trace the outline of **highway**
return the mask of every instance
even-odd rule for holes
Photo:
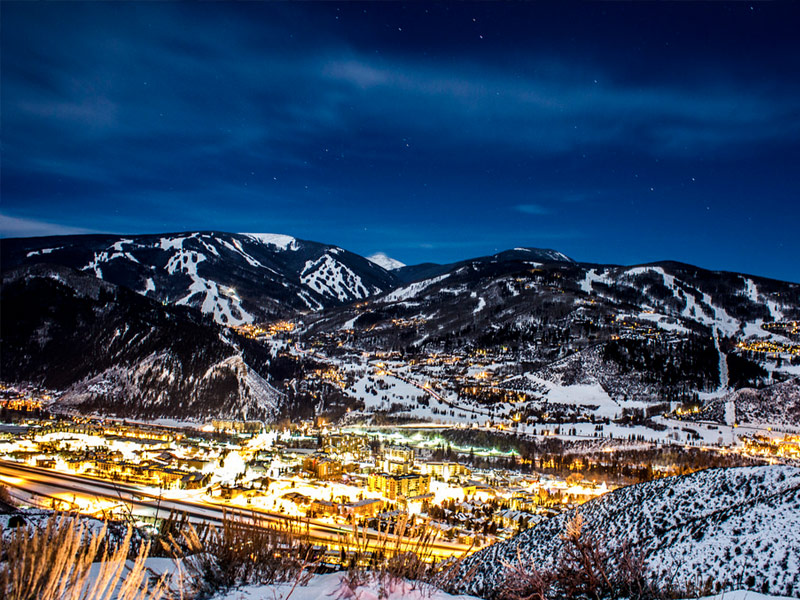
[[[185,514],[191,522],[218,525],[232,519],[261,526],[282,528],[297,532],[314,544],[325,545],[332,549],[356,550],[365,544],[369,550],[380,549],[388,553],[399,546],[401,551],[414,547],[417,539],[383,534],[372,529],[358,528],[357,534],[360,544],[355,544],[352,525],[337,525],[313,519],[300,519],[279,513],[253,509],[246,509],[228,504],[158,495],[133,485],[35,467],[0,459],[0,483],[24,491],[42,496],[63,499],[66,503],[71,495],[102,499],[127,505],[132,515],[139,517],[166,517],[170,512]],[[436,539],[428,548],[428,554],[437,559],[460,555],[470,551],[471,547],[463,544]]]

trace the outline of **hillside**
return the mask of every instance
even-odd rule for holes
[[[70,236],[0,240],[3,269],[44,263],[72,268],[176,309],[195,309],[224,326],[288,319],[292,335],[249,340],[245,356],[265,374],[271,359],[281,355],[274,382],[289,399],[291,415],[309,417],[323,406],[314,400],[322,388],[333,418],[346,412],[385,413],[408,419],[497,420],[523,425],[583,423],[574,433],[593,436],[597,422],[626,437],[648,435],[662,427],[651,422],[646,430],[611,425],[636,425],[682,406],[689,419],[734,425],[727,395],[737,388],[753,388],[759,398],[773,385],[800,377],[800,285],[741,274],[709,271],[681,263],[665,262],[629,267],[578,263],[554,249],[519,248],[447,265],[425,264],[400,267],[384,260],[384,267],[337,247],[282,235],[199,232],[138,236]],[[800,426],[796,409],[764,401],[759,409],[746,407],[741,394],[741,412],[774,424]],[[684,428],[679,419],[668,434],[677,441],[720,439],[714,428]],[[326,368],[344,377],[342,386],[334,385],[321,374]],[[420,391],[427,381],[443,396],[424,399]],[[388,392],[375,397],[371,377],[377,375]],[[378,362],[385,362],[400,379],[378,374]],[[247,380],[247,368],[231,363],[226,368],[241,371],[237,378]],[[16,377],[17,370],[6,370],[5,378]],[[60,363],[46,371],[60,372]]]
[[[733,391],[726,395],[709,403],[696,415],[697,419],[715,420],[720,421],[728,418],[739,424],[749,424],[757,426],[767,426],[777,424],[785,426],[800,427],[800,379],[796,378],[785,382],[781,382],[761,389],[745,388]]]
[[[731,589],[745,588],[768,593],[796,596],[800,591],[800,469],[786,466],[768,466],[705,470],[684,476],[667,478],[619,489],[570,511],[546,520],[506,542],[493,545],[465,559],[450,591],[496,598],[511,572],[511,565],[536,565],[540,571],[553,570],[565,548],[563,535],[576,510],[584,519],[585,535],[594,536],[607,551],[613,554],[628,544],[633,555],[643,557],[650,574],[661,584],[671,581],[678,585],[703,585],[710,580],[712,588]]]
[[[504,390],[528,393],[551,383],[561,386],[588,385],[601,387],[605,395],[617,403],[633,399],[651,403],[667,401],[699,402],[702,395],[722,396],[730,387],[759,386],[800,376],[800,353],[790,326],[800,318],[800,285],[731,273],[712,272],[674,262],[628,267],[577,264],[561,257],[541,263],[551,255],[518,250],[465,262],[438,273],[432,265],[423,265],[426,278],[403,285],[353,306],[339,307],[307,317],[309,338],[324,336],[345,337],[353,348],[392,350],[406,355],[462,352],[466,355],[481,353],[494,357]]]
[[[224,417],[243,419],[268,418],[276,413],[281,395],[264,380],[270,357],[262,350],[248,348],[249,360],[260,368],[255,369],[243,359],[243,350],[233,338],[218,326],[188,307],[168,307],[125,289],[64,267],[40,265],[12,270],[3,276],[1,323],[1,367],[4,381],[29,382],[64,391],[59,404],[83,412],[95,412],[130,417],[193,419]]]

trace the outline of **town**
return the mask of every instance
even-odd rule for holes
[[[74,481],[109,482],[134,487],[160,502],[185,501],[193,505],[258,512],[293,520],[358,528],[365,531],[384,531],[406,522],[433,532],[453,553],[470,552],[523,531],[543,519],[597,497],[623,484],[694,470],[716,464],[755,464],[798,459],[798,438],[751,437],[740,448],[692,448],[679,445],[651,446],[603,439],[579,452],[575,447],[547,446],[560,441],[554,436],[542,436],[536,450],[514,444],[519,436],[497,433],[495,429],[352,426],[330,428],[319,418],[281,429],[258,422],[213,421],[193,427],[41,413],[52,397],[44,390],[19,390],[7,387],[2,391],[5,425],[0,426],[0,483],[5,497],[17,503],[108,518],[134,518],[142,525],[153,525],[167,514],[138,509],[117,493],[86,493]],[[73,477],[59,489],[53,484],[13,470],[16,465]],[[469,436],[470,444],[459,444],[459,431]]]
[[[522,472],[515,469],[470,468],[465,457],[449,451],[450,460],[436,458],[443,453],[424,445],[391,445],[386,437],[366,431],[333,432],[309,427],[292,431],[265,431],[259,424],[214,422],[200,429],[174,428],[77,417],[48,420],[32,419],[0,429],[0,456],[2,460],[79,476],[134,485],[167,498],[185,498],[196,502],[281,513],[287,517],[306,518],[378,529],[392,526],[401,518],[410,517],[436,530],[440,537],[475,549],[519,532],[541,519],[607,492],[612,486],[583,479],[578,473],[567,478]],[[119,519],[131,510],[117,499],[71,493],[44,493],[34,485],[4,474],[0,479],[10,497],[36,506]]]
[[[441,541],[440,556],[468,553],[519,533],[544,519],[626,485],[710,467],[792,462],[800,459],[796,429],[707,421],[698,401],[679,398],[658,403],[613,399],[602,388],[583,385],[566,388],[526,371],[518,351],[505,346],[446,349],[410,354],[397,350],[365,350],[359,339],[375,332],[346,328],[313,334],[303,322],[281,321],[237,327],[235,333],[272,349],[271,384],[285,394],[287,406],[304,407],[271,423],[214,419],[209,421],[137,420],[74,414],[58,406],[59,392],[35,387],[0,386],[0,480],[4,496],[16,503],[109,518],[128,518],[147,528],[174,512],[197,509],[247,512],[296,523],[306,521],[318,529],[317,542],[328,548],[349,549],[349,543],[321,532],[325,526],[379,533],[410,525],[409,533],[427,530]],[[613,325],[612,339],[657,339],[648,323],[619,318]],[[420,323],[394,318],[388,327],[402,330]]]

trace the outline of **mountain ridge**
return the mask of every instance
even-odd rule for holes
[[[192,306],[212,315],[222,325],[237,325],[273,319],[297,312],[320,309],[361,299],[395,286],[396,276],[362,257],[332,245],[304,240],[281,234],[238,234],[208,231],[136,236],[81,235],[38,238],[15,238],[0,240],[3,271],[16,266],[38,262],[61,264],[78,270],[91,271],[98,277],[168,303]]]
[[[3,273],[10,268],[46,269],[42,265],[65,266],[175,309],[194,310],[225,327],[287,319],[293,333],[271,348],[287,355],[286,390],[311,403],[315,390],[299,390],[292,379],[302,377],[302,351],[287,348],[288,341],[329,349],[328,366],[341,369],[343,354],[354,365],[373,352],[395,352],[403,356],[457,354],[467,362],[486,354],[496,357],[498,382],[490,384],[454,370],[443,381],[453,399],[474,413],[525,422],[550,415],[560,419],[586,419],[589,405],[597,407],[593,418],[620,418],[665,402],[707,404],[719,423],[729,401],[719,399],[735,387],[762,387],[800,375],[800,364],[792,357],[800,337],[792,332],[792,324],[800,320],[800,285],[727,272],[714,272],[672,261],[627,267],[576,262],[554,250],[519,248],[448,265],[422,264],[389,271],[337,246],[309,242],[281,234],[231,234],[196,232],[185,234],[158,234],[137,238],[87,235],[0,240]],[[341,409],[374,404],[359,387],[335,395]],[[758,344],[784,352],[784,360],[769,360]],[[243,366],[228,364],[238,382],[248,379]],[[795,424],[794,411],[765,413]],[[254,349],[255,361],[265,373],[270,363]],[[576,393],[584,399],[567,406]],[[271,346],[264,339],[250,343]],[[29,344],[36,344],[34,327]],[[296,407],[305,415],[309,407]]]

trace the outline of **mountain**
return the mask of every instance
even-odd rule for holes
[[[373,262],[338,247],[276,234],[238,234],[215,232],[195,232],[191,233],[127,236],[91,235],[5,239],[0,242],[2,271],[18,266],[40,263],[57,264],[92,273],[100,279],[129,288],[161,302],[198,308],[223,325],[236,325],[269,320],[295,314],[299,311],[317,310],[357,300],[392,289],[397,283],[396,276]]]
[[[580,263],[553,249],[518,248],[446,265],[429,263],[386,269],[340,248],[283,235],[200,232],[141,236],[71,236],[0,240],[3,272],[44,263],[72,268],[139,294],[121,299],[121,304],[143,297],[172,308],[198,309],[222,326],[291,318],[296,349],[287,340],[248,341],[260,373],[269,371],[296,416],[321,410],[315,385],[326,387],[326,409],[335,404],[334,413],[385,410],[405,418],[441,419],[444,414],[521,424],[585,423],[580,435],[591,435],[595,421],[639,422],[675,410],[679,403],[696,407],[680,420],[711,414],[715,422],[731,425],[737,399],[722,398],[737,388],[754,388],[764,408],[772,401],[761,388],[800,377],[800,285],[736,273],[710,271],[673,261],[627,266]],[[368,393],[370,356],[394,353],[392,368],[415,383],[398,379],[385,407]],[[433,383],[447,398],[426,408],[413,386]],[[318,379],[326,367],[343,372],[352,380],[342,387]],[[768,414],[789,425],[800,425],[796,409],[769,409]],[[440,354],[454,356],[445,369],[433,363]],[[688,441],[694,430],[690,428],[673,433]],[[244,340],[234,340],[249,366]],[[4,306],[4,318],[13,321],[13,314]],[[260,358],[268,347],[271,359]],[[708,430],[707,439],[720,437]]]
[[[561,262],[574,263],[575,261],[562,253],[551,249],[529,248],[519,247],[492,255],[465,260],[447,264],[425,263],[398,268],[396,274],[403,284],[434,277],[459,270],[463,266],[481,263],[497,263],[516,260],[543,263]]]
[[[395,270],[406,266],[405,264],[384,254],[379,252],[367,257],[367,259],[388,271]]]
[[[82,272],[56,265],[21,266],[4,274],[0,299],[3,309],[0,315],[1,370],[5,381],[31,382],[64,392],[58,400],[62,408],[128,417],[202,420],[206,418],[268,419],[277,414],[283,396],[266,381],[270,357],[263,348],[253,347],[188,307],[170,307]]]
[[[641,557],[650,574],[663,586],[671,581],[680,588],[695,584],[701,591],[709,580],[714,591],[742,588],[794,597],[800,593],[800,491],[800,469],[786,465],[706,470],[683,476],[665,478],[616,490],[569,511],[543,521],[506,542],[495,544],[465,559],[452,579],[451,592],[470,593],[489,598],[498,598],[509,577],[515,577],[513,566],[529,569],[533,565],[541,572],[554,570],[564,554],[567,543],[564,538],[568,524],[578,512],[582,517],[584,538],[593,537],[604,551],[618,557],[625,546],[633,557]]]
[[[678,400],[691,401],[700,393],[718,393],[743,385],[760,385],[800,375],[800,360],[767,360],[768,354],[743,350],[756,340],[774,345],[788,357],[797,342],[789,331],[800,318],[800,285],[741,274],[709,271],[681,263],[665,262],[630,267],[576,263],[561,254],[529,249],[517,249],[452,265],[424,265],[425,276],[353,306],[343,306],[310,316],[306,321],[310,337],[347,331],[349,343],[357,348],[427,354],[443,352],[488,353],[506,365],[500,387],[541,396],[543,386],[588,386],[613,402]],[[404,271],[415,267],[398,269],[398,276],[405,280]]]

